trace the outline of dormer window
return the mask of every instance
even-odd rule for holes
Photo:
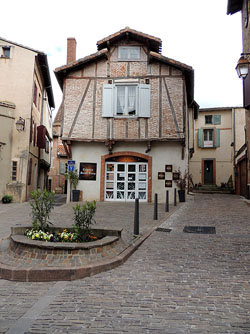
[[[140,47],[136,46],[122,46],[118,47],[118,59],[123,60],[136,60],[140,59]]]

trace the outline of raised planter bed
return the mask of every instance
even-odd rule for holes
[[[23,234],[29,227],[13,227],[11,231],[11,235],[9,239],[9,245],[1,257],[1,267],[0,277],[6,279],[24,281],[40,281],[63,280],[69,280],[81,278],[87,276],[106,270],[111,269],[110,264],[113,258],[117,257],[126,247],[121,238],[121,229],[114,230],[106,229],[92,229],[94,235],[101,237],[99,240],[83,243],[49,242],[34,240],[28,238]],[[54,227],[51,230],[56,233],[62,231],[63,228]]]

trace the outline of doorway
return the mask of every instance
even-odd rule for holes
[[[213,177],[214,161],[212,160],[204,160],[204,184],[210,185],[214,183],[213,181]]]
[[[128,162],[106,162],[105,171],[105,201],[132,201],[138,198],[142,201],[147,201],[148,183],[148,162]]]

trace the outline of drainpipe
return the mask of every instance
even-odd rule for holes
[[[248,145],[246,131],[246,126],[245,128],[245,135],[246,151],[246,198],[249,199],[249,195],[248,182]]]
[[[236,132],[235,117],[236,119],[235,114],[235,108],[232,108],[233,120],[233,165],[234,177],[233,176],[234,183],[234,187],[236,191],[236,181],[235,183],[236,177]]]

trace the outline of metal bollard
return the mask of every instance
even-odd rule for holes
[[[139,200],[137,197],[135,200],[135,204],[134,219],[134,235],[139,235]]]
[[[169,192],[167,189],[166,194],[166,199],[165,208],[165,212],[169,212]]]
[[[174,190],[174,206],[178,205],[176,203],[176,187]]]
[[[158,195],[156,192],[154,202],[154,216],[153,220],[158,220]]]

